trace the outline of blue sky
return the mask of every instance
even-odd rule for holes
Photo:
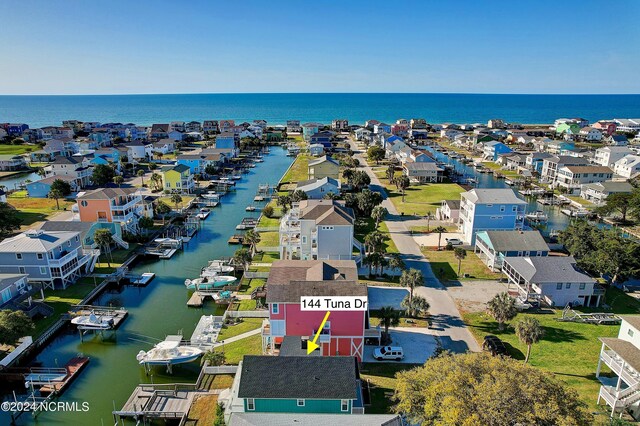
[[[573,0],[538,1],[469,0],[447,1],[278,1],[162,1],[0,0],[0,94],[210,93],[263,92],[452,92],[475,93],[640,93],[640,53],[640,0],[607,1]]]

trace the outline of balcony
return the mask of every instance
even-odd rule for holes
[[[61,267],[65,265],[74,259],[78,258],[78,249],[76,249],[58,259],[48,259],[48,262],[49,266],[54,267]]]
[[[331,331],[329,328],[326,328],[322,329],[318,338],[318,343],[329,343],[331,340]],[[319,330],[315,329],[314,328],[312,336],[309,337],[312,338],[315,336],[318,331]]]
[[[141,202],[142,200],[140,196],[136,196],[130,201],[124,204],[120,204],[114,203],[111,204],[111,210],[116,211],[123,211],[129,209],[133,209],[136,205],[137,204]]]
[[[265,336],[270,336],[271,334],[271,328],[270,323],[268,319],[264,319],[262,325],[262,335]]]
[[[627,365],[622,358],[621,358],[612,350],[601,350],[600,357],[603,362],[630,387],[640,384],[640,374]]]

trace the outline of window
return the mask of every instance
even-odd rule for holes
[[[562,283],[557,283],[557,290],[561,290],[562,288]]]
[[[247,401],[247,410],[250,411],[254,411],[255,409],[255,400],[252,398],[248,398]]]
[[[512,209],[513,212],[516,212],[517,210],[517,206],[513,206]]]
[[[22,253],[16,253],[16,258],[17,260],[21,260],[23,257],[22,258]]]
[[[494,206],[492,204],[488,204],[487,203],[486,207],[490,208]]]
[[[42,260],[44,256],[43,255],[42,253],[37,253],[37,258],[38,260]]]
[[[271,308],[273,314],[278,314],[279,312],[279,305],[276,303],[272,303]]]
[[[24,267],[19,267],[19,273],[21,274],[25,274],[26,272]]]
[[[42,266],[38,269],[40,269],[40,273],[42,274],[46,274],[46,267],[42,267]]]
[[[584,283],[580,283],[579,285],[579,289],[582,290],[584,290],[586,286],[586,284]]]
[[[87,207],[88,204],[87,201],[83,200],[80,204],[82,205],[80,206]]]
[[[635,336],[634,335],[634,331],[632,329],[628,329],[627,334],[631,337]]]
[[[302,244],[306,244],[307,242],[307,236],[302,236]]]
[[[305,405],[305,400],[303,399],[297,399],[297,406],[300,407],[304,407]]]
[[[341,401],[341,411],[345,412],[348,411],[349,405],[349,400],[344,399],[342,400]]]
[[[167,188],[170,188],[171,187],[170,182],[167,182],[166,185]]]
[[[571,283],[566,283],[565,287],[566,289],[570,289],[571,287]]]
[[[506,207],[503,205],[501,206],[500,207],[500,212],[505,212]]]
[[[76,243],[77,242],[79,241],[79,237],[77,235],[75,238]]]

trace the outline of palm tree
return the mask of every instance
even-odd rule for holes
[[[144,187],[144,177],[145,173],[144,170],[138,170],[136,174],[137,174],[137,176],[141,178],[141,186]]]
[[[110,264],[112,261],[111,246],[114,242],[113,235],[109,229],[97,229],[94,235],[94,240],[96,244],[104,250],[108,252],[111,259],[111,261],[108,259],[108,267],[111,267]]]
[[[374,231],[364,236],[364,240],[365,248],[366,253],[378,252],[382,250],[382,246],[384,242],[384,237],[379,231]]]
[[[379,324],[384,327],[384,335],[388,336],[389,327],[394,326],[398,326],[400,323],[400,311],[394,309],[393,307],[388,306],[386,307],[382,307],[379,311],[379,317],[380,319]]]
[[[178,194],[173,194],[170,199],[175,205],[177,211],[179,207],[183,200],[182,197]]]
[[[63,194],[61,190],[57,188],[52,188],[49,192],[48,197],[55,200],[56,202],[56,209],[58,210],[60,209],[59,204],[59,198],[63,198]]]
[[[517,313],[515,305],[515,300],[506,292],[502,292],[493,297],[487,304],[487,311],[498,323],[498,329],[503,332],[505,322],[509,321],[515,317]]]
[[[386,173],[386,176],[389,181],[390,184],[393,184],[394,180],[395,172],[395,167],[393,164],[389,164],[385,173]]]
[[[403,271],[399,281],[401,286],[405,287],[409,287],[410,291],[409,298],[411,303],[415,287],[423,285],[424,281],[424,277],[421,271],[411,268],[411,269]]]
[[[542,338],[544,332],[538,320],[532,317],[525,317],[517,322],[515,328],[516,334],[522,343],[527,344],[527,351],[524,363],[527,363],[530,356],[531,346]]]
[[[163,226],[165,223],[165,218],[167,214],[171,213],[171,209],[169,205],[168,205],[162,201],[158,201],[155,206],[155,210],[156,214],[158,214],[162,216],[163,222]]]
[[[380,253],[376,252],[372,252],[366,256],[363,260],[364,264],[369,266],[369,275],[372,276],[373,274],[373,270],[384,265],[384,260],[385,262],[384,256]]]
[[[401,302],[401,306],[407,310],[407,314],[410,318],[416,316],[420,313],[425,312],[430,308],[430,304],[426,300],[426,299],[420,296],[416,296],[411,299],[410,296],[406,296]]]
[[[371,217],[375,220],[375,228],[377,229],[379,225],[379,223],[383,220],[387,213],[387,209],[381,206],[377,206],[372,209],[371,213]]]
[[[410,185],[410,181],[408,177],[408,176],[403,175],[395,179],[395,181],[397,188],[401,191],[402,197],[402,201],[404,204],[405,200],[405,191]]]
[[[456,247],[454,251],[455,258],[458,259],[458,270],[457,275],[460,276],[461,264],[462,260],[466,258],[467,253],[466,250],[460,247]]]
[[[223,365],[226,361],[226,357],[224,352],[219,352],[212,349],[206,352],[203,356],[201,360],[201,365],[218,366]]]
[[[391,253],[389,257],[388,266],[393,270],[401,270],[406,268],[405,264],[400,254],[398,253]]]
[[[441,246],[441,239],[442,233],[446,233],[447,231],[447,229],[442,226],[438,226],[432,230],[433,233],[437,233],[438,235],[438,250],[440,250]]]
[[[244,271],[246,271],[248,265],[251,261],[252,257],[249,251],[245,247],[237,250],[234,254],[232,258],[232,263],[237,265],[241,265]]]
[[[113,178],[113,182],[120,187],[123,182],[124,184],[124,178],[122,176],[118,175]]]
[[[161,189],[162,183],[162,179],[161,175],[157,173],[153,173],[150,179],[153,184],[154,189],[158,190]]]
[[[256,246],[260,241],[261,240],[259,232],[254,229],[250,229],[245,233],[244,237],[244,241],[248,243],[250,248],[250,253],[253,255],[256,251]]]

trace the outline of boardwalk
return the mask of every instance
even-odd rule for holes
[[[480,351],[479,345],[466,326],[452,298],[448,293],[446,288],[435,276],[428,261],[423,255],[392,202],[386,196],[382,184],[367,163],[362,154],[352,140],[350,140],[351,147],[360,163],[365,165],[364,169],[371,178],[372,189],[377,189],[383,194],[384,200],[382,204],[389,212],[389,219],[385,221],[388,227],[390,235],[408,268],[414,268],[420,270],[425,278],[425,285],[415,289],[415,294],[425,298],[431,305],[429,311],[432,322],[432,328],[440,338],[445,348],[449,349],[455,352]]]

